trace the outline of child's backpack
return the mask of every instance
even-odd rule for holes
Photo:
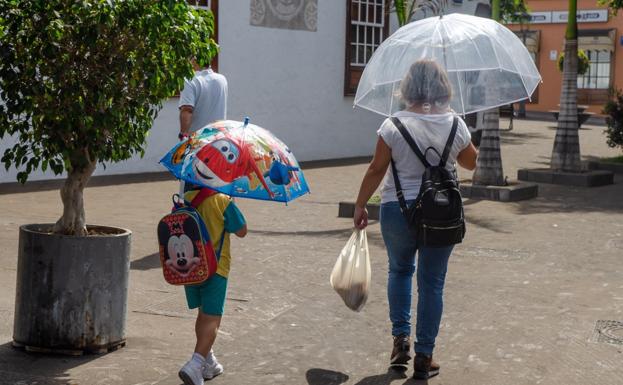
[[[175,194],[173,200],[174,206],[171,213],[164,216],[158,224],[157,230],[161,263],[165,280],[171,285],[188,285],[202,283],[216,272],[225,233],[221,236],[219,249],[216,254],[204,221],[196,210],[205,199],[217,192],[204,188],[195,197],[189,204],[187,201],[179,202],[179,195]]]
[[[433,149],[440,157],[440,163],[434,166],[429,163],[411,136],[398,118],[394,117],[392,121],[416,155],[426,168],[422,178],[420,190],[415,202],[411,207],[407,207],[393,159],[391,163],[398,199],[403,213],[419,244],[428,247],[441,247],[461,243],[466,231],[464,217],[462,200],[455,172],[449,171],[445,168],[446,162],[450,152],[458,126],[458,118],[454,117],[452,128],[444,149],[441,155],[432,146],[425,150]]]

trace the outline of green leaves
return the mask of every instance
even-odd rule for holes
[[[584,50],[578,49],[578,66],[577,75],[584,75],[589,69],[590,65],[590,61]],[[557,62],[557,66],[560,72],[563,72],[564,66],[564,58],[565,56],[563,51],[558,58]]]
[[[528,23],[530,19],[529,11],[524,1],[525,0],[496,0],[499,2],[500,10],[500,17],[502,22],[505,23],[513,22],[518,23]]]
[[[143,152],[146,136],[164,100],[178,92],[183,85],[183,79],[193,75],[190,58],[195,57],[199,63],[209,63],[219,49],[213,40],[213,17],[209,11],[191,9],[184,1],[124,0],[0,0],[0,98],[4,103],[0,103],[0,140],[11,135],[19,141],[4,153],[1,160],[7,168],[13,166],[19,169],[18,180],[23,182],[33,170],[39,168],[60,174],[65,170],[80,168],[89,163],[87,157],[103,162],[124,160]]]
[[[606,118],[607,129],[604,131],[607,137],[607,143],[609,147],[620,147],[623,151],[623,91],[616,89],[612,89],[610,92],[610,98],[604,107],[603,113],[607,115]]]
[[[613,15],[617,15],[618,10],[622,8],[623,8],[623,0],[598,0],[598,4],[600,5],[607,6],[610,8],[611,12]]]
[[[408,19],[408,17],[406,8],[406,0],[394,0],[394,4],[399,26],[403,26],[407,23]]]

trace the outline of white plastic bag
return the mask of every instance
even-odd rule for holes
[[[347,307],[357,312],[361,310],[365,304],[368,297],[368,292],[371,279],[371,272],[369,254],[366,231],[356,229],[353,233],[338,257],[331,274],[330,279],[331,286],[340,295]]]

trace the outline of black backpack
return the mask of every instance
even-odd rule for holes
[[[458,124],[458,118],[454,117],[452,128],[438,165],[434,166],[427,161],[425,154],[429,149],[439,153],[434,147],[428,147],[423,154],[412,137],[397,117],[390,118],[408,144],[426,168],[423,176],[419,193],[413,205],[408,208],[406,203],[393,159],[391,160],[392,168],[397,194],[401,209],[413,234],[419,245],[430,247],[443,247],[461,243],[466,231],[464,217],[462,199],[455,171],[448,171],[445,167],[456,133]]]

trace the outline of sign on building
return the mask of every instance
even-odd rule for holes
[[[568,11],[544,11],[540,12],[533,12],[529,14],[531,19],[529,23],[536,24],[561,23],[567,23],[568,17]],[[577,11],[577,23],[602,22],[608,22],[608,9],[595,9],[593,10],[581,10]],[[512,22],[508,24],[517,24],[517,22]]]
[[[596,10],[581,10],[577,12],[577,23],[585,22],[608,22],[608,9],[598,9]],[[568,11],[552,11],[552,23],[566,23],[568,19]]]

